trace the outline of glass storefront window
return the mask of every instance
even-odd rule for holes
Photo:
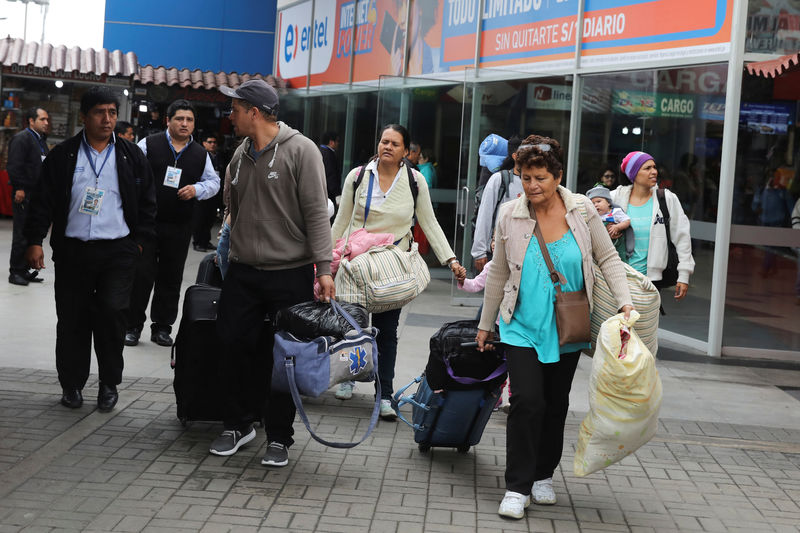
[[[614,173],[617,178],[610,188],[631,183],[620,171],[620,163],[628,152],[641,150],[652,155],[658,166],[660,187],[669,189],[676,194],[692,224],[692,248],[696,265],[687,297],[680,302],[674,301],[674,290],[663,290],[662,299],[666,315],[661,318],[661,328],[702,341],[707,339],[708,333],[714,241],[721,155],[727,65],[709,65],[701,67],[653,70],[585,76],[582,98],[582,117],[577,191],[583,193],[600,182],[603,175]]]
[[[723,344],[729,347],[800,351],[800,321],[796,320],[800,294],[797,256],[800,251],[800,230],[791,228],[791,213],[800,196],[800,145],[796,123],[800,93],[800,75],[790,72],[771,79],[744,74],[743,80],[733,197],[731,240],[727,285]]]
[[[745,48],[746,52],[765,53],[782,55],[796,53],[800,48],[800,0],[748,0],[748,10]]]

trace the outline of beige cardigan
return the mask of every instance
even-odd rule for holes
[[[484,305],[479,325],[481,330],[492,331],[499,311],[502,318],[506,323],[510,323],[516,304],[524,259],[531,238],[535,239],[534,230],[536,222],[530,218],[528,197],[522,196],[501,206],[496,225],[494,265],[488,275],[484,296]],[[559,185],[558,191],[565,205],[567,223],[581,251],[583,276],[588,298],[591,306],[594,275],[592,264],[593,260],[598,264],[618,303],[618,308],[632,304],[623,264],[593,204],[584,195],[576,194]],[[588,223],[578,209],[578,201],[583,203],[588,216]]]
[[[410,244],[409,237],[415,215],[436,256],[442,265],[455,255],[434,213],[426,180],[418,171],[412,169],[412,174],[417,183],[418,191],[415,212],[413,198],[407,177],[405,166],[401,166],[400,170],[390,194],[380,206],[371,206],[365,229],[371,233],[392,233],[402,250],[407,250]],[[364,226],[364,214],[369,178],[369,174],[365,173],[356,195],[356,203],[352,202],[354,194],[353,188],[360,166],[350,171],[344,182],[340,206],[331,229],[331,235],[334,246],[337,239],[345,237],[349,231],[353,231]],[[350,227],[351,216],[353,220]]]

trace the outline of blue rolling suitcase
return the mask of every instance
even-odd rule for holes
[[[397,407],[398,417],[414,429],[414,438],[421,452],[426,452],[433,447],[454,447],[461,453],[467,453],[470,447],[479,443],[486,425],[501,394],[502,385],[488,390],[483,387],[467,390],[442,390],[436,393],[431,389],[424,374],[393,395]],[[399,409],[406,404],[412,404],[412,422],[408,422]],[[420,383],[416,392],[409,396],[403,396],[403,393],[416,383]]]
[[[454,447],[463,454],[479,442],[486,425],[501,394],[503,384],[506,378],[506,364],[502,349],[486,352],[478,352],[474,340],[478,330],[476,320],[462,320],[445,324],[431,337],[429,359],[424,373],[394,395],[394,403],[399,418],[414,429],[414,437],[421,452],[426,452],[432,447]],[[404,417],[400,409],[404,404],[412,404],[411,423]],[[420,384],[414,393],[408,396],[402,394],[416,383]]]

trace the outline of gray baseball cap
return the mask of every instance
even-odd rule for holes
[[[228,97],[242,99],[270,114],[277,114],[279,98],[274,88],[264,81],[260,79],[252,79],[243,83],[236,89],[221,85],[218,90]]]

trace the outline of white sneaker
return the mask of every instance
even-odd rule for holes
[[[506,491],[503,500],[501,501],[498,513],[501,516],[516,519],[520,519],[524,517],[525,513],[525,509],[529,506],[531,501],[530,497],[522,494],[510,491]]]
[[[532,497],[535,504],[542,505],[555,505],[557,500],[553,487],[553,482],[552,478],[546,479],[534,482],[532,490]]]
[[[379,414],[381,419],[388,420],[395,420],[397,417],[396,411],[392,408],[391,401],[387,399],[382,399],[380,402],[380,409]]]
[[[348,400],[352,398],[354,388],[354,384],[351,382],[347,382],[345,383],[341,383],[338,389],[335,394],[335,398],[342,400]]]

